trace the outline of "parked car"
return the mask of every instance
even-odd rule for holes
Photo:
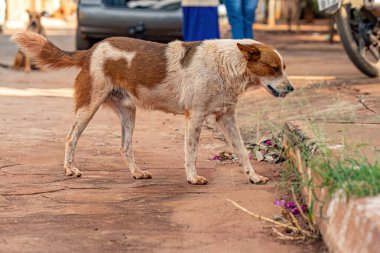
[[[125,36],[161,42],[166,42],[178,39],[182,39],[182,25],[181,0],[79,0],[77,13],[78,17],[78,23],[76,37],[76,46],[78,50],[82,50],[90,48],[94,43],[105,38],[113,36]]]

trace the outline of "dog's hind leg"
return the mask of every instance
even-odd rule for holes
[[[74,158],[74,154],[78,140],[79,140],[80,136],[98,109],[101,104],[100,101],[96,104],[87,106],[81,108],[77,111],[75,119],[73,124],[71,130],[66,138],[65,152],[64,167],[66,175],[69,176],[75,175],[79,177],[81,176],[81,171],[73,164]]]
[[[256,174],[250,162],[247,151],[246,149],[238,127],[236,117],[236,113],[235,109],[231,109],[225,113],[217,116],[217,121],[220,127],[223,131],[226,137],[230,142],[233,147],[237,153],[239,159],[243,167],[244,171],[248,177],[251,183],[266,183],[269,179],[263,176]]]
[[[78,168],[74,164],[74,155],[77,143],[82,133],[102,103],[105,101],[109,94],[109,88],[105,85],[97,85],[100,86],[99,90],[94,90],[98,87],[93,85],[92,92],[93,93],[87,94],[89,100],[87,104],[79,106],[79,99],[77,88],[78,84],[83,86],[86,82],[90,83],[91,82],[90,78],[80,73],[76,80],[76,96],[77,110],[75,119],[73,124],[71,130],[66,138],[65,152],[64,165],[65,172],[67,176],[75,175],[79,177],[81,173]],[[83,96],[86,93],[79,93]],[[95,94],[97,95],[90,95]]]
[[[147,171],[141,170],[135,162],[132,144],[132,139],[135,123],[136,108],[133,104],[126,92],[118,90],[112,90],[111,95],[107,101],[107,105],[111,106],[112,109],[116,112],[119,117],[121,124],[121,154],[135,179],[148,179],[152,178],[151,174]]]
[[[185,145],[185,162],[186,174],[188,183],[198,185],[203,185],[208,183],[207,179],[201,176],[197,176],[196,166],[195,168],[197,157],[198,147],[200,136],[202,126],[205,119],[205,114],[193,112],[186,115],[186,122]]]
[[[15,57],[14,64],[14,68],[18,70],[19,69],[21,69],[24,64],[23,61],[24,63],[24,58],[23,54],[19,51],[18,51]]]

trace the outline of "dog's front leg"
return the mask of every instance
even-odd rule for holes
[[[29,56],[25,55],[25,66],[24,71],[26,72],[30,72],[31,70],[31,61]]]
[[[198,185],[203,185],[208,183],[207,179],[201,176],[198,176],[196,170],[196,166],[195,168],[197,157],[198,147],[202,125],[206,115],[199,113],[195,113],[191,112],[190,115],[186,116],[186,122],[185,145],[185,162],[186,174],[188,183]]]
[[[244,171],[248,177],[251,183],[266,183],[269,179],[263,176],[256,174],[250,162],[247,151],[246,149],[237,124],[236,115],[236,109],[232,109],[216,118],[219,125],[223,131],[226,137],[230,142],[233,147],[237,153],[239,159],[243,167]]]

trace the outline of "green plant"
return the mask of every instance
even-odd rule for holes
[[[358,158],[332,159],[331,157],[326,157],[322,159],[320,158],[313,161],[313,169],[320,177],[320,181],[316,186],[326,189],[329,198],[330,197],[337,193],[347,198],[354,196],[358,197],[373,196],[380,193],[380,166],[379,162],[371,163],[364,157]]]

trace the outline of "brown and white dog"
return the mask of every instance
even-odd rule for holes
[[[81,172],[74,164],[74,153],[79,137],[100,106],[107,103],[119,116],[122,130],[122,147],[121,152],[134,178],[141,179],[151,178],[151,174],[139,168],[135,162],[132,147],[132,138],[135,122],[136,107],[184,115],[187,123],[185,138],[185,164],[187,181],[192,184],[207,184],[207,179],[197,174],[196,167],[197,152],[202,124],[207,116],[215,115],[217,122],[235,149],[245,172],[251,183],[264,183],[269,179],[255,173],[249,160],[236,120],[236,107],[239,96],[250,86],[261,85],[276,97],[282,97],[294,90],[284,71],[285,65],[281,56],[273,47],[251,40],[212,40],[190,43],[175,41],[168,44],[162,44],[128,38],[110,38],[98,43],[90,49],[85,51],[65,52],[56,47],[44,37],[30,32],[13,35],[12,40],[20,46],[21,50],[35,59],[39,64],[52,69],[59,69],[74,66],[82,68],[75,80],[76,119],[66,140],[64,167],[66,174],[80,176]]]
[[[26,10],[29,15],[29,22],[27,27],[27,31],[34,32],[46,37],[46,33],[44,28],[42,24],[41,23],[41,17],[45,15],[46,13],[47,12],[42,12],[40,13],[33,11]],[[25,72],[30,72],[33,66],[31,65],[33,65],[28,55],[24,54],[23,52],[19,50],[16,54],[14,62],[14,68],[17,69],[24,69]]]

